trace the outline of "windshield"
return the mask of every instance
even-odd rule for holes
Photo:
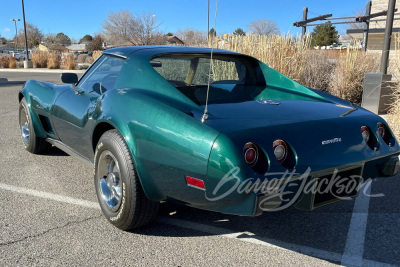
[[[257,60],[243,56],[214,54],[211,66],[209,104],[230,103],[235,103],[253,100],[265,89],[266,85],[265,80]],[[210,54],[188,55],[175,55],[165,55],[154,58],[150,62],[154,69],[165,79],[194,102],[199,105],[205,105],[206,100],[208,79],[210,63]]]

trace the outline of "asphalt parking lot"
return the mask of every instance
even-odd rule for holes
[[[123,232],[109,224],[103,216],[97,203],[93,182],[92,170],[55,148],[45,155],[33,155],[24,150],[18,126],[18,104],[17,93],[26,80],[35,79],[59,83],[59,73],[15,72],[0,70],[0,78],[6,78],[8,82],[0,84],[0,194],[1,198],[0,205],[2,213],[0,219],[0,266],[63,265],[86,266],[114,264],[123,265],[147,265],[168,266],[287,265],[316,266],[342,265],[351,266],[400,266],[400,176],[378,179],[371,184],[371,195],[385,194],[381,197],[366,197],[362,194],[355,200],[341,202],[308,213],[291,208],[279,212],[267,213],[255,218],[225,215],[167,203],[162,204],[157,221],[150,226],[133,232]]]

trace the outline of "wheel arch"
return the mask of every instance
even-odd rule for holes
[[[98,123],[95,127],[92,134],[92,148],[94,153],[95,153],[96,147],[97,144],[102,135],[107,131],[115,129],[118,129],[113,124],[107,121],[103,121],[103,122]]]
[[[22,92],[21,90],[18,95],[18,102],[20,103],[25,96]]]
[[[151,190],[152,185],[147,182],[148,179],[145,178],[140,164],[137,159],[136,150],[136,143],[130,130],[126,123],[120,122],[120,123],[113,121],[107,120],[99,120],[94,128],[92,135],[92,144],[94,153],[95,153],[96,147],[102,135],[107,131],[115,129],[119,132],[124,139],[127,145],[129,150],[138,175],[139,181],[147,198],[154,201],[158,201],[160,197],[157,194],[154,190]]]

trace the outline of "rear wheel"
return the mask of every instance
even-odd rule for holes
[[[21,136],[26,150],[32,153],[37,154],[41,153],[50,148],[52,146],[43,138],[37,137],[33,126],[31,117],[26,100],[24,98],[20,101],[19,110],[19,124],[21,131]]]
[[[131,230],[147,224],[154,220],[158,211],[159,203],[150,201],[146,196],[142,188],[129,150],[122,136],[115,130],[110,130],[103,134],[98,143],[96,149],[94,161],[95,172],[94,179],[97,196],[102,210],[107,219],[115,226],[123,230]]]

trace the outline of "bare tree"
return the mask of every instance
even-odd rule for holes
[[[46,46],[51,46],[56,44],[56,35],[52,33],[51,33],[44,35],[43,42]]]
[[[28,46],[31,47],[36,46],[40,44],[43,38],[43,34],[42,33],[37,26],[27,22],[26,25]],[[24,47],[25,43],[24,29],[22,28],[21,28],[17,37],[18,39],[18,46],[20,47]]]
[[[350,20],[349,21],[348,29],[364,29],[366,28],[366,24],[364,23],[358,23],[354,22],[354,19]],[[365,16],[366,11],[365,8],[363,9],[358,9],[354,14],[356,17]]]
[[[181,39],[185,44],[186,45],[194,45],[196,46],[203,45],[207,44],[207,33],[203,31],[201,31],[191,28],[187,28],[182,30],[178,30],[175,35]]]
[[[128,10],[124,10],[115,13],[110,11],[107,18],[104,22],[103,27],[104,33],[109,43],[116,45],[124,45],[128,44],[135,45],[141,45],[158,44],[163,41],[164,36],[158,29],[160,25],[156,16],[149,13],[142,13],[135,16]]]
[[[104,37],[100,34],[96,34],[91,41],[88,42],[85,46],[86,50],[88,51],[103,50]]]
[[[139,37],[140,43],[143,45],[160,44],[161,40],[164,38],[164,34],[159,31],[158,29],[160,25],[160,24],[157,20],[157,19],[156,15],[152,14],[149,12],[147,13],[142,13],[137,15],[136,17],[137,27],[136,31],[137,30]]]
[[[279,34],[279,28],[275,22],[271,20],[264,19],[262,20],[257,20],[253,21],[247,25],[247,28],[249,32],[254,35],[266,35]]]

